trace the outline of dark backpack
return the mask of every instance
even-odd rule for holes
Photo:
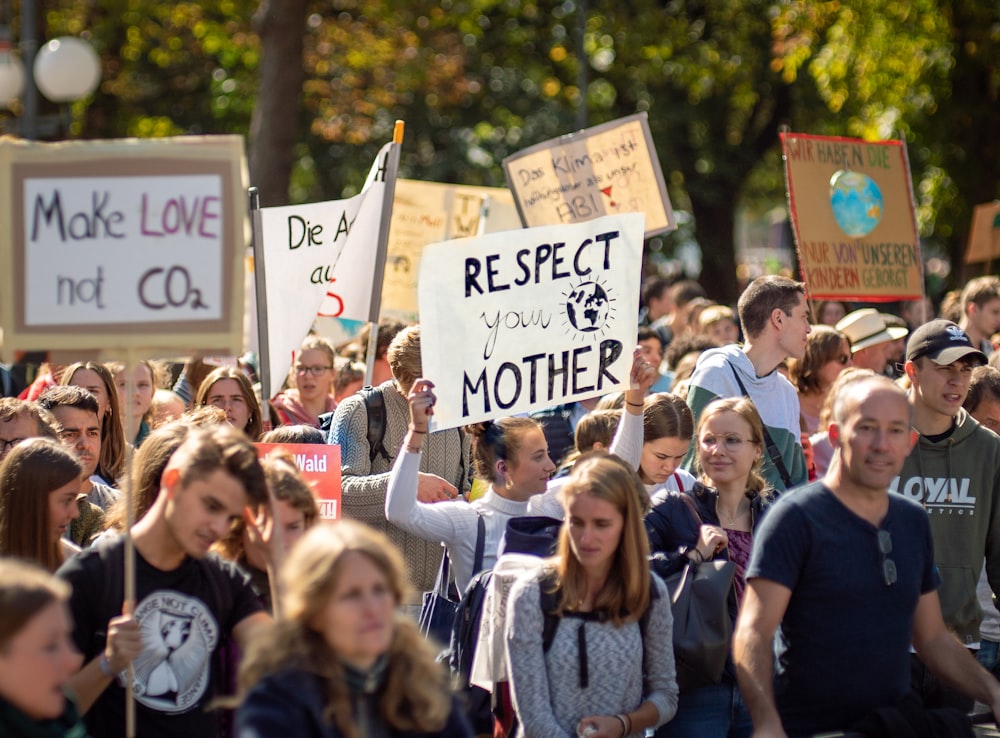
[[[564,618],[569,617],[583,621],[601,622],[606,619],[605,613],[558,613],[560,593],[556,585],[555,574],[550,574],[539,581],[540,598],[543,617],[542,646],[544,654],[549,651],[560,623]],[[650,603],[638,620],[638,624],[641,638],[644,644],[646,636],[653,601],[661,596],[651,575],[650,590]],[[588,659],[585,651],[582,647],[578,653],[581,688],[587,687],[589,679],[588,674]],[[645,651],[643,648],[643,675],[646,671]],[[580,640],[585,647],[585,640]]]
[[[367,417],[367,433],[366,437],[369,444],[369,457],[371,462],[380,454],[387,462],[392,460],[384,445],[384,438],[386,430],[386,409],[383,395],[380,387],[366,386],[358,391],[364,401]],[[329,434],[334,413],[330,412],[319,415],[320,429]]]

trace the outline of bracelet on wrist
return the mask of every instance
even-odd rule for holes
[[[412,426],[408,426],[408,430],[410,433],[419,434],[426,434],[428,430],[421,430],[417,429]]]
[[[699,564],[704,562],[705,558],[700,551],[695,547],[688,550],[689,558],[693,563],[697,563]],[[697,561],[695,561],[694,557],[689,554],[697,555]]]
[[[641,408],[644,407],[644,403],[636,403],[630,402],[626,400],[626,405],[630,406],[631,407],[637,407]]]
[[[621,737],[624,738],[629,735],[629,729],[627,716],[619,713],[614,716],[621,722],[623,732]]]

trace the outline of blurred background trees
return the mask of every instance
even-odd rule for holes
[[[395,119],[406,120],[402,176],[439,181],[503,186],[502,157],[546,138],[646,110],[674,206],[693,215],[693,236],[702,248],[702,279],[721,301],[736,297],[736,213],[784,206],[784,183],[777,133],[782,124],[796,131],[881,139],[905,136],[913,172],[919,222],[924,243],[948,255],[959,273],[973,205],[999,196],[1000,11],[996,4],[967,0],[641,0],[408,0],[223,0],[167,3],[150,0],[45,0],[43,35],[85,35],[104,61],[104,82],[92,100],[77,105],[73,134],[87,138],[212,133],[246,133],[252,183],[261,189],[264,205],[338,198],[356,192],[378,148],[390,137]],[[651,247],[668,254],[689,231],[657,240]]]

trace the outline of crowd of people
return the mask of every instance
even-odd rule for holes
[[[735,306],[718,305],[692,280],[651,279],[644,287],[627,390],[465,427],[431,432],[436,385],[422,373],[420,325],[380,324],[373,386],[363,387],[365,335],[342,347],[314,334],[303,340],[281,393],[263,398],[251,361],[50,364],[0,404],[0,736],[126,736],[126,694],[135,702],[138,735],[154,738],[448,736],[727,738],[812,735],[849,729],[865,735],[969,735],[967,715],[977,707],[1000,717],[1000,502],[1000,278],[976,277],[934,309],[927,300],[881,307],[810,301],[803,283],[767,275],[749,283]],[[675,611],[688,577],[726,575],[721,607],[725,651],[715,668],[692,662],[689,622]],[[341,454],[341,520],[321,523],[315,495],[288,454],[259,455],[256,443],[338,444]],[[485,597],[472,644],[474,668],[448,668],[426,620],[438,591]]]

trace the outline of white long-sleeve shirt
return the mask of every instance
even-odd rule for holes
[[[463,500],[422,503],[417,500],[418,477],[420,453],[401,451],[392,469],[385,501],[385,514],[387,519],[398,527],[424,539],[443,543],[451,559],[456,582],[460,591],[464,591],[472,577],[479,572],[473,571],[479,515],[484,518],[485,540],[482,569],[491,569],[497,559],[499,545],[509,519],[528,514],[528,502],[518,502],[501,497],[490,487],[484,496],[470,503]]]

